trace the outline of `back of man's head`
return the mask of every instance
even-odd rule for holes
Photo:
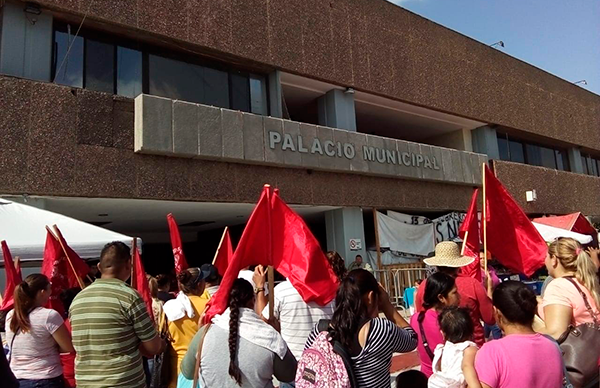
[[[131,259],[130,248],[122,242],[118,241],[114,241],[105,245],[101,252],[99,267],[102,274],[112,274],[116,275],[129,265]]]

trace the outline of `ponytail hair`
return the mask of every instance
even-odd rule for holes
[[[238,365],[236,362],[239,338],[238,336],[240,308],[247,306],[250,301],[254,298],[253,288],[249,282],[243,279],[235,279],[229,296],[228,307],[230,308],[229,337],[228,344],[229,346],[230,360],[228,372],[238,385],[242,386],[242,375]]]
[[[550,244],[548,250],[549,255],[556,257],[558,259],[565,270],[574,272],[577,279],[590,293],[595,302],[597,308],[600,308],[600,286],[597,275],[597,267],[587,253],[583,249],[581,245],[577,240],[570,238],[560,238]]]
[[[29,332],[31,327],[29,317],[29,315],[35,306],[35,300],[39,291],[44,290],[51,284],[45,275],[39,274],[31,274],[22,282],[16,286],[14,293],[14,309],[12,318],[10,324],[11,331],[15,334],[19,332]]]
[[[372,291],[376,297],[379,295],[379,286],[373,275],[369,272],[363,269],[357,269],[348,273],[339,286],[335,299],[336,307],[330,323],[331,326],[330,333],[333,339],[340,342],[347,349],[351,349],[357,333],[361,326],[369,317],[368,307],[363,298],[366,294]]]

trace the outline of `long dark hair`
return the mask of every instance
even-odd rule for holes
[[[189,268],[180,272],[177,277],[179,288],[184,294],[188,295],[197,293],[199,296],[203,290],[199,290],[199,285],[203,284],[203,280],[200,268],[195,267],[193,268]]]
[[[368,307],[363,300],[363,296],[372,291],[377,297],[379,294],[379,286],[373,275],[369,272],[363,269],[357,269],[348,273],[339,286],[336,296],[336,307],[331,322],[331,328],[330,332],[333,339],[339,341],[345,348],[349,349],[353,348],[353,343],[360,327],[369,317]]]
[[[41,274],[30,274],[24,281],[17,285],[14,291],[14,309],[12,318],[10,324],[10,328],[13,333],[16,334],[20,331],[27,332],[30,330],[31,326],[29,318],[29,313],[33,310],[36,297],[38,292],[47,288],[50,283],[47,277]]]
[[[230,308],[229,345],[230,360],[228,373],[235,380],[237,384],[241,386],[242,380],[241,371],[236,363],[238,342],[239,316],[241,307],[246,307],[250,301],[254,298],[253,288],[249,282],[243,279],[235,279],[229,296],[228,306]]]
[[[440,302],[438,297],[439,295],[446,296],[448,295],[455,285],[455,278],[443,272],[436,272],[436,273],[427,278],[423,301],[423,308],[426,310],[437,306]],[[425,315],[423,311],[422,311],[417,318],[419,322],[423,322]]]
[[[326,254],[327,259],[336,276],[337,276],[340,283],[346,275],[347,272],[343,258],[340,256],[338,252],[334,251],[328,251]]]

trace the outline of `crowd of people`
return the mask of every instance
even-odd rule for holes
[[[598,324],[600,293],[597,264],[576,240],[561,238],[549,245],[546,268],[553,278],[540,298],[524,283],[516,281],[499,282],[497,276],[483,270],[483,282],[459,274],[460,268],[471,263],[474,258],[464,257],[455,243],[443,242],[436,246],[435,256],[425,261],[438,270],[418,285],[415,300],[416,313],[407,322],[390,300],[389,296],[359,256],[346,270],[343,258],[335,252],[328,252],[325,257],[339,281],[336,298],[325,306],[305,302],[289,280],[282,281],[272,290],[267,290],[266,269],[258,266],[234,281],[225,311],[203,325],[203,319],[207,304],[219,289],[220,276],[214,266],[207,264],[199,268],[189,268],[177,274],[177,294],[168,275],[148,276],[152,305],[151,315],[141,296],[126,283],[131,274],[130,248],[119,242],[108,243],[102,250],[99,265],[100,277],[83,290],[65,290],[61,298],[65,307],[64,315],[46,307],[51,292],[50,283],[44,275],[32,274],[16,287],[14,308],[6,316],[7,358],[0,357],[3,387],[47,388],[70,387],[273,387],[305,387],[346,386],[356,388],[391,387],[390,370],[394,353],[418,352],[421,371],[412,370],[399,374],[396,379],[397,388],[421,387],[518,388],[562,388],[566,376],[562,354],[557,341],[573,326],[588,323]],[[313,366],[315,352],[325,352],[328,342],[334,351],[333,361],[337,382],[322,382],[329,364]],[[274,305],[270,307],[267,292],[272,292]]]

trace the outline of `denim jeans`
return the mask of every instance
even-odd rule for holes
[[[491,325],[484,324],[485,338],[487,339],[491,332],[493,340],[494,339],[501,339],[503,336],[501,329],[499,328],[497,324],[493,325],[489,326]]]
[[[283,388],[295,388],[295,382],[288,383],[280,382],[280,386],[278,387]]]
[[[25,379],[20,379],[18,380],[20,388],[64,388],[64,380],[62,375],[56,378],[48,379],[35,380]]]

